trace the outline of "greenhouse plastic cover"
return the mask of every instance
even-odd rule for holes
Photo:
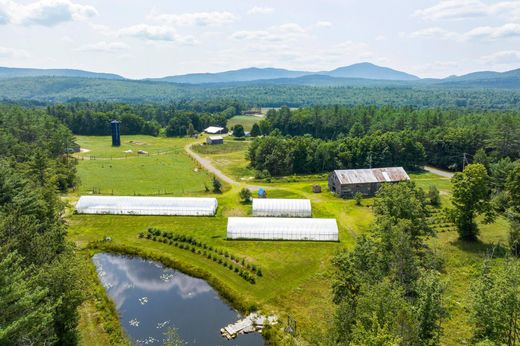
[[[76,205],[76,212],[84,214],[119,214],[142,215],[164,215],[207,216],[214,215],[219,204],[215,198],[166,197],[148,197],[126,196],[81,196]]]
[[[311,203],[309,199],[272,199],[260,198],[258,199],[253,199],[252,208],[253,216],[296,217],[311,217]]]
[[[274,240],[301,240],[324,241],[338,241],[338,227],[335,219],[305,218],[280,218],[258,217],[228,217],[227,234],[227,239],[251,239]]]

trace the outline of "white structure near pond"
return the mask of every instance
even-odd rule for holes
[[[269,217],[311,217],[311,203],[309,199],[282,199],[254,198],[252,204],[252,216]]]
[[[166,215],[189,216],[211,216],[215,214],[218,206],[218,201],[214,198],[167,197],[114,196],[81,196],[76,205],[76,212],[82,214],[115,214],[138,215]]]
[[[268,240],[299,240],[322,241],[338,241],[338,227],[335,219],[305,218],[289,218],[255,217],[229,217],[227,228],[227,239],[245,239]]]

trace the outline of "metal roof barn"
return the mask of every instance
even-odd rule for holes
[[[147,197],[125,196],[81,196],[76,205],[76,211],[81,214],[113,214],[136,215],[166,215],[189,216],[211,216],[215,214],[218,206],[218,201],[214,198],[200,198],[178,197]]]
[[[335,219],[303,218],[281,218],[259,217],[228,217],[227,234],[227,239],[231,239],[282,240],[317,241],[338,241],[338,227]]]
[[[388,168],[358,169],[340,170],[335,170],[334,172],[337,176],[341,184],[350,184],[373,183],[396,182],[410,180],[410,179],[405,170],[401,167],[390,167]]]
[[[259,198],[261,199],[254,198],[252,204],[252,212],[253,216],[270,217],[311,217],[311,203],[309,199],[275,199]]]
[[[210,126],[203,131],[209,134],[217,134],[222,133],[224,132],[224,128],[222,127]]]

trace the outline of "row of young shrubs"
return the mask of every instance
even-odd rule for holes
[[[175,246],[181,249],[190,251],[195,254],[203,256],[225,267],[234,272],[245,280],[252,284],[256,283],[256,277],[262,277],[262,271],[258,266],[246,262],[244,258],[240,258],[230,253],[206,244],[190,236],[176,234],[166,231],[162,231],[156,228],[149,228],[146,234],[143,232],[139,233],[139,238],[146,239]]]

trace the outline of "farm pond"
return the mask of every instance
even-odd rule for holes
[[[227,345],[231,346],[240,345],[265,345],[261,334],[252,334],[240,335],[234,340],[228,341],[220,335],[220,329],[231,323],[235,322],[241,317],[239,313],[228,305],[208,283],[201,279],[195,278],[155,262],[136,257],[103,253],[92,256],[100,280],[108,295],[115,303],[122,326],[132,343],[136,345],[162,345],[165,338],[165,334],[171,326],[177,329],[177,335],[188,345]]]

